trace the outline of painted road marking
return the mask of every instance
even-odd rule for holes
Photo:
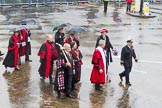
[[[160,61],[151,61],[143,60],[139,60],[139,62],[148,63],[153,63],[158,64],[162,64],[162,62]]]
[[[144,71],[139,70],[135,70],[133,69],[132,71],[140,73],[145,73],[143,74],[149,73]]]
[[[143,60],[142,61],[141,59],[137,62],[148,63],[161,64],[162,64],[162,61],[155,61]],[[118,56],[113,56],[114,59],[120,59],[120,55]]]

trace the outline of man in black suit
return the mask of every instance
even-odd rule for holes
[[[55,34],[55,43],[58,43],[56,44],[56,48],[59,54],[61,52],[60,46],[58,45],[57,44],[60,44],[62,46],[64,45],[64,39],[65,39],[64,29],[63,28],[59,28],[58,31],[56,32],[56,34]]]
[[[138,62],[138,59],[136,57],[135,50],[134,52],[133,45],[133,41],[132,40],[128,40],[127,43],[127,45],[122,48],[121,57],[121,61],[120,65],[121,63],[122,67],[123,65],[125,70],[121,73],[119,75],[122,82],[124,80],[121,78],[125,76],[126,80],[126,85],[131,86],[131,84],[129,80],[129,73],[131,72],[132,66],[132,56],[134,58],[135,62]]]

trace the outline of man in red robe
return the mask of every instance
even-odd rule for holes
[[[31,55],[31,49],[30,36],[31,35],[29,27],[28,29],[26,28],[25,28],[21,30],[21,34],[23,38],[24,39],[20,42],[23,43],[21,45],[20,52],[20,56],[25,56],[25,61],[27,62],[31,62],[33,61],[29,59],[29,55]]]
[[[44,79],[49,77],[49,80],[52,85],[53,83],[52,75],[53,73],[53,66],[54,60],[56,60],[58,56],[57,49],[56,51],[56,46],[53,40],[53,36],[51,35],[47,35],[47,41],[44,43],[42,45],[38,53],[38,55],[40,58],[41,65],[40,66],[38,71],[39,71],[40,76]]]
[[[95,85],[95,89],[99,91],[102,91],[102,87],[101,84],[104,84],[106,81],[106,70],[107,72],[106,65],[106,56],[104,48],[105,46],[105,40],[100,40],[99,43],[99,45],[95,50],[93,54],[92,61],[93,67],[90,79],[91,83],[94,83]]]

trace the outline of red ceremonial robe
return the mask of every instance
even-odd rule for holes
[[[26,52],[26,47],[27,33],[25,32],[28,32],[24,29],[22,29],[21,32],[21,34],[23,38],[22,42],[21,40],[22,45],[21,49],[20,56],[24,56]]]
[[[18,38],[14,35],[12,35],[9,41],[8,50],[7,54],[3,62],[3,65],[6,67],[15,67],[16,68],[18,64],[19,49],[17,44],[18,42]]]
[[[51,69],[52,66],[50,65],[53,65],[53,60],[57,58],[58,56],[57,50],[56,49],[54,41],[52,44],[53,44],[53,49],[52,47],[48,41],[45,41],[47,42],[43,44],[40,49],[38,55],[40,57],[41,63],[39,70],[40,75],[43,77],[44,77],[48,78],[51,71],[53,71],[52,67]]]
[[[76,42],[78,48],[80,45],[79,40],[74,37],[74,38],[69,37],[65,39],[64,43],[66,43],[70,44],[72,42]]]
[[[98,84],[104,84],[106,81],[106,59],[104,49],[99,46],[95,49],[95,50],[93,54],[92,61],[93,67],[90,79],[91,83]],[[102,69],[103,71],[104,72],[100,73],[98,67]]]

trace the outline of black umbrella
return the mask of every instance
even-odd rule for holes
[[[26,18],[28,19],[21,20],[19,23],[22,25],[32,24],[36,24],[36,20],[32,18]]]
[[[66,23],[62,24],[53,28],[53,31],[58,30],[60,29],[71,25],[70,23]]]
[[[86,31],[82,28],[78,27],[79,28],[71,28],[68,33],[71,34],[78,34]]]

